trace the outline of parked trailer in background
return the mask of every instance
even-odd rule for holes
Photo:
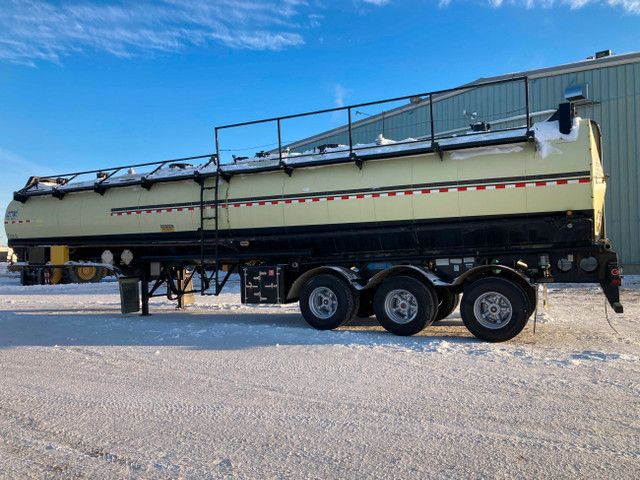
[[[287,153],[280,145],[277,153],[221,165],[216,154],[198,167],[186,163],[203,157],[154,164],[152,173],[117,175],[127,167],[71,174],[71,181],[59,177],[31,180],[9,206],[4,220],[10,244],[32,268],[77,268],[82,265],[113,270],[120,278],[124,312],[139,311],[138,286],[141,282],[142,312],[148,314],[148,298],[157,295],[161,287],[182,306],[194,291],[192,279],[200,278],[200,293],[218,295],[232,272],[240,274],[243,303],[286,303],[298,301],[305,320],[316,329],[335,329],[356,317],[374,315],[385,329],[399,335],[412,335],[454,312],[462,295],[460,310],[465,326],[477,337],[489,341],[505,341],[520,333],[537,306],[537,284],[553,282],[599,283],[615,312],[623,312],[619,302],[620,268],[604,231],[604,199],[606,178],[601,164],[599,127],[593,121],[572,117],[572,109],[565,104],[551,120],[511,130],[440,138],[430,137],[400,142],[380,140],[377,144],[327,147],[307,154]],[[68,246],[69,258],[63,262],[30,258],[46,245]],[[86,182],[75,180],[81,174],[99,173],[97,179]]]

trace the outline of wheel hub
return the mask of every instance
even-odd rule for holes
[[[418,311],[418,305],[416,297],[412,293],[407,290],[401,289],[396,289],[388,293],[385,299],[385,312],[390,320],[399,324],[408,324],[416,318]]]
[[[338,300],[336,294],[330,289],[326,287],[318,287],[312,291],[309,297],[309,307],[313,314],[318,318],[323,319],[327,319],[331,317],[336,313],[338,306]]]
[[[486,292],[478,297],[474,303],[474,314],[479,323],[483,326],[490,329],[499,329],[504,327],[511,320],[513,313],[513,308],[509,299],[505,296],[498,292]]]

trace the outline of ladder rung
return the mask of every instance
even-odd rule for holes
[[[213,186],[206,187],[204,181],[200,181],[200,186],[201,190],[200,195],[200,209],[201,215],[203,214],[205,209],[212,209],[212,216],[201,216],[200,229],[201,236],[200,245],[201,265],[204,265],[205,261],[205,241],[204,232],[205,228],[204,223],[206,221],[215,221],[215,237],[216,241],[215,248],[215,293],[212,295],[219,295],[221,286],[218,279],[219,266],[218,253],[218,245],[217,241],[219,236],[219,229],[217,216],[218,200],[219,191],[218,190],[218,179],[219,171],[216,175],[216,180]],[[207,205],[207,201],[205,199],[205,191],[207,190],[213,190],[213,195],[209,194],[206,195],[208,197],[213,196],[214,205]],[[205,294],[204,282],[201,288],[201,294]]]

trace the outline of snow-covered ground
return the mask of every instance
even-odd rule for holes
[[[455,478],[640,478],[640,277],[626,277],[622,293],[625,315],[608,314],[617,333],[605,321],[605,299],[597,287],[555,286],[549,289],[550,311],[540,309],[535,334],[532,321],[521,335],[506,344],[488,344],[473,339],[463,326],[458,314],[412,338],[390,336],[370,319],[334,331],[322,332],[309,329],[294,306],[241,306],[236,283],[221,297],[197,298],[197,304],[180,313],[163,298],[152,301],[152,316],[120,315],[117,283],[24,287],[0,264],[0,478],[261,478]]]

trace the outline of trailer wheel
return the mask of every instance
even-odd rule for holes
[[[337,328],[351,321],[357,313],[359,305],[359,298],[356,292],[342,279],[332,275],[318,275],[307,281],[302,287],[299,302],[301,313],[309,325],[320,330],[328,330]]]
[[[523,288],[509,280],[501,278],[484,278],[473,283],[465,289],[461,304],[461,315],[464,323],[470,332],[478,338],[491,342],[500,342],[509,340],[519,334],[525,326],[529,317],[529,301]]]
[[[437,297],[433,287],[428,286],[416,278],[404,276],[397,276],[385,281],[378,289],[374,298],[374,308],[378,321],[388,331],[397,335],[409,336],[418,333],[434,321],[437,310]]]
[[[102,279],[103,273],[103,267],[87,266],[77,266],[79,267],[68,268],[64,268],[62,274],[63,278],[66,283],[97,283]]]
[[[438,305],[438,309],[436,315],[435,321],[439,321],[449,316],[456,309],[458,305],[460,300],[460,296],[458,293],[454,293],[451,289],[447,288],[438,288],[437,291]]]

